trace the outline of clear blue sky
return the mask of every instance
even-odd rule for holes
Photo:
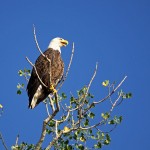
[[[126,74],[128,77],[122,87],[126,92],[130,91],[134,94],[132,100],[128,100],[115,110],[116,113],[124,116],[123,122],[115,131],[111,133],[112,137],[112,141],[110,145],[103,150],[113,149],[114,150],[130,150],[134,149],[139,150],[146,150],[150,149],[149,139],[150,131],[150,118],[149,120],[150,110],[149,88],[150,82],[150,0],[102,0],[77,0],[73,1],[67,0],[47,0],[43,1],[35,0],[28,0],[24,1],[16,0],[11,1],[6,0],[4,1],[0,0],[0,59],[1,70],[0,77],[0,102],[4,107],[4,111],[3,115],[0,119],[0,130],[4,137],[6,142],[9,147],[15,143],[17,134],[20,134],[20,142],[25,141],[31,143],[36,143],[39,137],[41,131],[42,121],[46,116],[45,108],[42,103],[34,110],[27,110],[28,100],[25,92],[20,96],[16,95],[16,84],[23,81],[17,75],[18,70],[26,67],[31,68],[24,58],[27,56],[34,62],[39,54],[34,43],[32,25],[35,24],[38,38],[40,46],[43,51],[47,48],[50,40],[54,37],[60,36],[68,40],[70,45],[62,50],[63,59],[67,65],[71,51],[71,43],[75,41],[75,49],[74,60],[67,79],[62,90],[68,93],[71,91],[75,93],[76,90],[88,83],[93,72],[96,62],[99,61],[99,69],[91,90],[95,96],[101,98],[105,95],[101,90],[101,82],[106,79],[119,82]],[[0,149],[2,149],[2,145],[0,142]]]

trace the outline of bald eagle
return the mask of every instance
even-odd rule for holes
[[[66,46],[68,43],[68,41],[58,37],[53,39],[52,39],[49,45],[47,50],[43,53],[48,59],[47,59],[41,54],[37,59],[35,63],[35,68],[32,69],[31,77],[30,78],[27,87],[27,92],[29,99],[29,103],[28,107],[32,109],[45,99],[50,94],[54,92],[54,90],[58,84],[61,80],[63,76],[64,70],[64,63],[61,57],[61,48],[62,46]],[[49,59],[50,61],[47,60]],[[41,83],[43,82],[44,84]],[[45,84],[46,86],[43,85]],[[36,71],[35,69],[36,67]],[[40,80],[41,78],[41,82]],[[53,86],[53,90],[52,88]]]

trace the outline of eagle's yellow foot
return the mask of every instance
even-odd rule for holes
[[[53,84],[50,84],[50,90],[51,90],[53,94],[57,93],[57,91],[54,87]]]

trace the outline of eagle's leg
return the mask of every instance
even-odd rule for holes
[[[57,91],[54,87],[53,84],[50,84],[50,90],[51,90],[53,94],[57,93]]]

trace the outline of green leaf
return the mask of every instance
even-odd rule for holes
[[[107,120],[110,116],[110,115],[107,111],[106,113],[102,113],[101,116],[103,119]]]
[[[46,129],[46,133],[48,134],[52,133],[52,130]]]
[[[67,140],[63,143],[68,144],[69,142],[69,140]]]
[[[84,126],[88,126],[89,124],[89,119],[86,119],[85,123],[84,121]]]
[[[121,115],[119,118],[120,124],[122,122],[123,118]]]
[[[94,95],[93,95],[89,93],[88,92],[88,97],[93,98],[94,98]]]
[[[95,116],[95,114],[91,112],[88,114],[89,117],[93,119]]]
[[[80,139],[81,142],[85,142],[86,140],[84,136],[81,136]]]
[[[63,150],[73,150],[73,147],[71,145],[67,145],[66,147],[67,148]]]
[[[122,117],[122,116],[119,117],[115,116],[114,119],[111,120],[107,123],[112,125],[116,124],[120,124],[121,123],[123,118]]]
[[[22,91],[21,93],[21,90],[17,90],[17,94],[20,95],[21,95]]]
[[[55,122],[52,120],[51,120],[48,125],[51,127],[54,127],[55,126]]]
[[[121,95],[122,93],[122,98],[127,99],[133,98],[132,97],[132,93],[128,93],[120,92]]]
[[[67,97],[65,93],[61,93],[63,94],[61,95],[63,99],[66,99]]]
[[[95,150],[96,149],[98,149],[102,148],[102,146],[101,142],[98,142],[98,143],[94,145]]]
[[[126,98],[129,98],[127,99],[132,98],[132,93],[126,93]]]
[[[93,139],[98,139],[93,135],[92,134],[90,138]]]
[[[97,134],[97,139],[101,141],[102,140],[104,139],[105,135],[103,132],[98,131]]]
[[[101,133],[100,140],[103,140],[105,136],[105,134],[103,133]]]
[[[17,89],[20,89],[21,87],[21,85],[19,83],[17,86]]]
[[[105,145],[109,145],[110,143],[110,141],[106,140],[104,142]]]
[[[89,102],[90,101],[86,99],[84,102],[84,104],[88,104]]]
[[[106,136],[106,140],[104,142],[105,145],[109,145],[111,141],[111,139],[109,135],[109,134],[104,135]]]
[[[122,120],[122,116],[118,117],[116,116],[114,117],[114,121],[116,124],[120,124]]]
[[[70,101],[71,104],[76,103],[76,99],[75,98],[71,96]]]
[[[102,82],[102,85],[106,87],[109,85],[109,80],[106,80]]]
[[[30,73],[31,71],[28,69],[24,69],[25,74],[26,73]]]
[[[79,150],[84,150],[84,146],[81,144],[79,144],[78,147]]]
[[[113,120],[111,120],[107,123],[112,125],[115,124],[115,121]]]
[[[22,88],[24,87],[24,84],[21,84]]]
[[[17,89],[21,89],[22,88],[23,89],[24,88],[24,84],[22,84],[18,83],[17,88]]]
[[[62,116],[61,118],[62,120],[66,119],[66,116]]]
[[[83,87],[81,90],[77,91],[78,96],[82,96],[82,95],[86,94],[87,90],[87,87]]]
[[[23,76],[23,71],[21,70],[18,71],[19,76]]]
[[[91,135],[92,133],[92,129],[89,129],[88,131]]]

